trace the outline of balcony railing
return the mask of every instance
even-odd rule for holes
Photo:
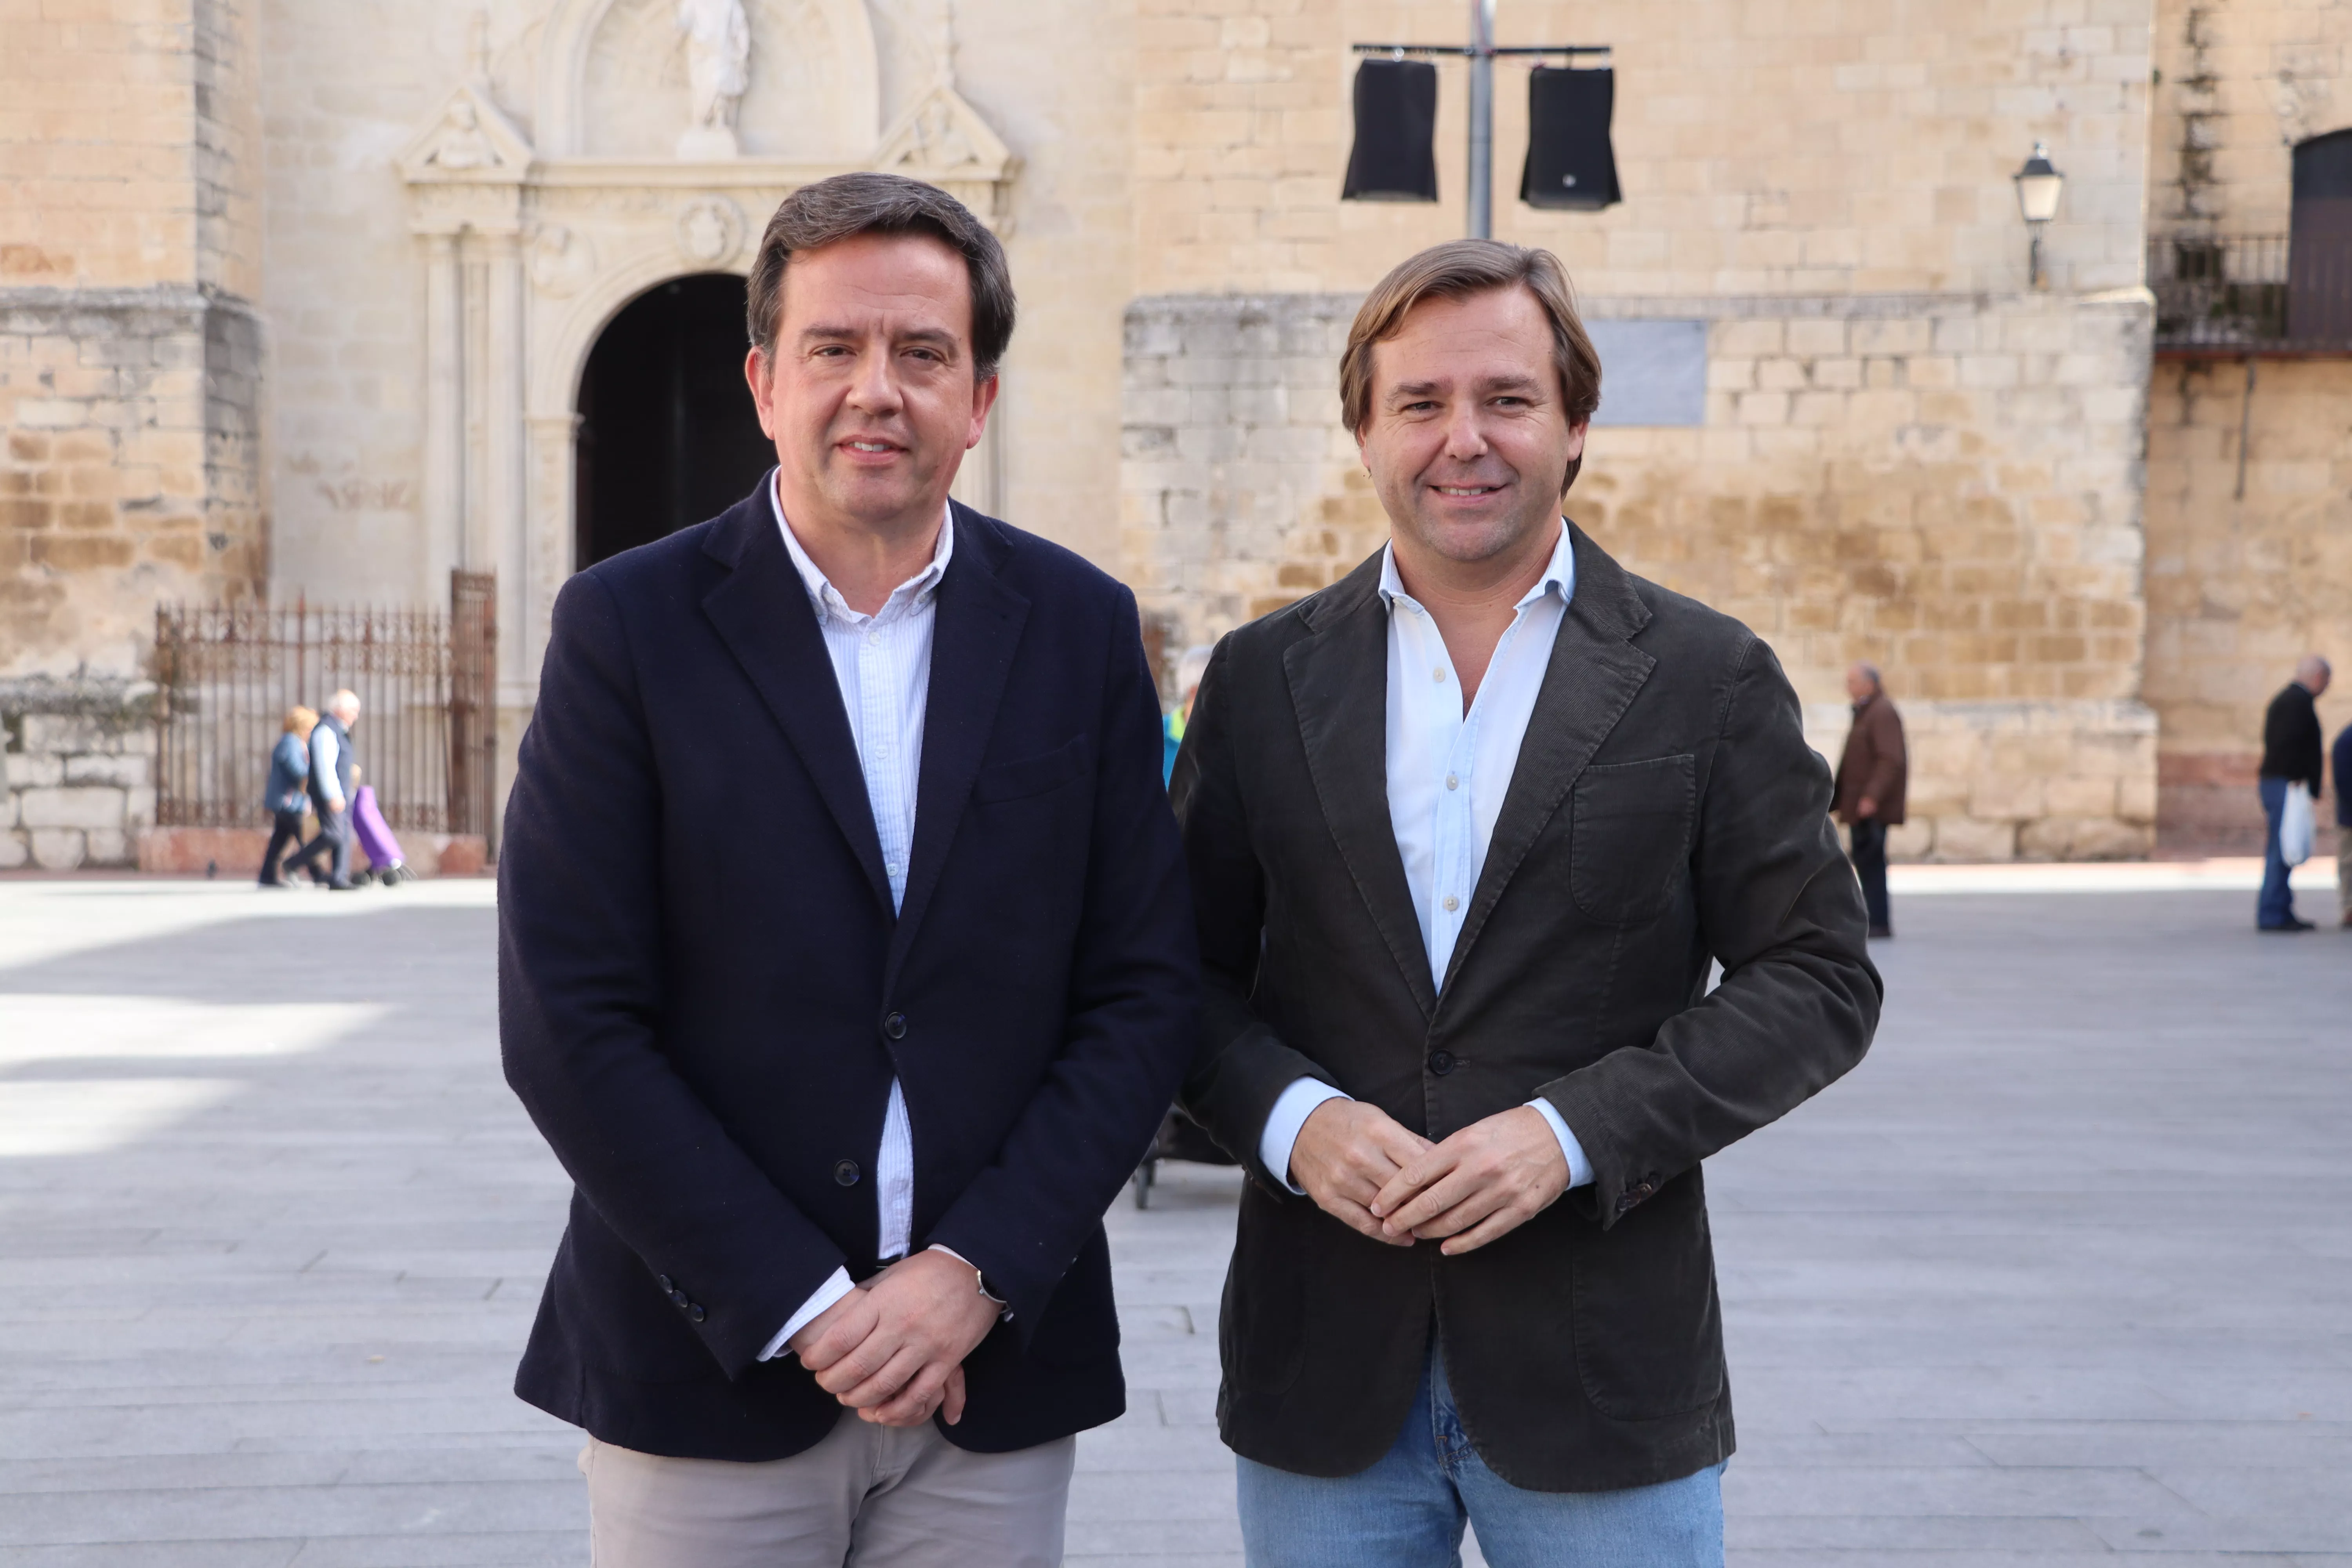
[[[2352,353],[2352,247],[2334,237],[2304,237],[2300,245],[2286,235],[2230,236],[2163,235],[2150,237],[2147,277],[2157,301],[2156,346],[2159,352]]]

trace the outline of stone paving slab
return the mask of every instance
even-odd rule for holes
[[[1897,881],[1899,940],[1876,950],[1891,984],[1887,1024],[1869,1061],[1822,1100],[1712,1163],[1709,1174],[1743,1449],[1726,1476],[1733,1564],[2058,1568],[2136,1561],[2167,1568],[2352,1568],[2352,936],[2257,937],[2244,889],[2183,874],[1924,874]],[[0,1568],[483,1568],[585,1562],[578,1434],[516,1402],[507,1388],[562,1218],[567,1186],[497,1072],[488,885],[447,882],[341,898],[192,883],[0,881]],[[1083,1439],[1068,1535],[1072,1563],[1097,1568],[1231,1568],[1239,1559],[1229,1457],[1214,1437],[1215,1319],[1238,1178],[1229,1170],[1168,1166],[1147,1213],[1121,1202],[1109,1215],[1131,1389],[1129,1415]]]

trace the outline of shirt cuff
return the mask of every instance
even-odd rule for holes
[[[786,1322],[758,1357],[761,1362],[771,1361],[784,1353],[790,1340],[810,1322],[856,1289],[845,1268],[837,1268]]]
[[[1591,1184],[1595,1179],[1595,1173],[1588,1156],[1560,1114],[1548,1100],[1539,1098],[1528,1102],[1529,1108],[1537,1110],[1545,1119],[1559,1143],[1568,1165],[1570,1189]]]
[[[1347,1100],[1352,1098],[1328,1084],[1307,1078],[1300,1078],[1288,1086],[1277,1100],[1262,1131],[1259,1151],[1263,1165],[1294,1194],[1305,1196],[1304,1190],[1291,1181],[1289,1169],[1292,1149],[1305,1121],[1314,1110],[1329,1100]]]

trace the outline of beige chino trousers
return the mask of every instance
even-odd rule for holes
[[[751,1463],[657,1457],[591,1439],[578,1460],[590,1491],[592,1568],[1058,1568],[1063,1557],[1065,1517],[1076,1444],[1074,1436],[1007,1454],[975,1454],[956,1448],[931,1422],[909,1429],[879,1426],[845,1413],[819,1445],[785,1459]]]

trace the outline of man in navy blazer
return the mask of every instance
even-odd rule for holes
[[[1002,249],[952,197],[897,176],[858,174],[798,191],[769,224],[751,281],[749,381],[781,466],[723,516],[583,571],[563,587],[508,812],[500,864],[500,1016],[507,1076],[576,1184],[570,1219],[516,1384],[522,1398],[585,1428],[593,1540],[599,1568],[824,1563],[1058,1563],[1075,1433],[1120,1415],[1124,1394],[1102,1216],[1156,1131],[1195,1042],[1197,963],[1178,837],[1160,781],[1160,715],[1131,595],[1074,554],[946,500],[959,460],[982,436],[1014,309]]]

